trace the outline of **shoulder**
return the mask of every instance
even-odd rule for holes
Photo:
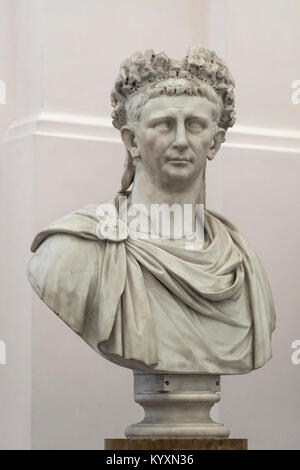
[[[28,268],[29,275],[34,273],[41,275],[46,271],[53,270],[57,275],[59,272],[65,277],[89,271],[93,272],[97,265],[99,256],[105,249],[103,241],[97,241],[85,239],[74,235],[61,233],[57,233],[49,236],[42,242],[30,260]]]
[[[97,285],[98,272],[102,261],[105,249],[105,243],[102,241],[90,240],[78,237],[73,235],[61,233],[57,233],[47,237],[39,246],[29,262],[28,269],[28,278],[34,290],[45,303],[75,330],[79,332],[81,328],[85,313],[89,308],[94,296]]]

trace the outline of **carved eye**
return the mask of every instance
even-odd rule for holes
[[[186,124],[186,126],[189,131],[197,133],[197,132],[201,132],[203,129],[203,124],[198,120],[194,119],[192,120],[188,120]]]
[[[163,121],[161,121],[156,123],[154,126],[155,130],[159,132],[167,132],[171,129],[172,125],[172,122],[167,120]]]

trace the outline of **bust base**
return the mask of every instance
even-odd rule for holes
[[[134,400],[144,408],[145,416],[141,422],[129,426],[125,431],[125,437],[131,439],[227,439],[230,432],[223,424],[215,423],[210,416],[210,412],[213,405],[220,400],[220,376],[216,375],[186,374],[150,374],[134,373]]]
[[[105,439],[105,450],[248,450],[248,439]]]

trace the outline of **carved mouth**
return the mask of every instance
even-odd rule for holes
[[[168,161],[173,161],[177,162],[177,161],[181,162],[184,161],[192,162],[194,158],[194,155],[189,152],[182,151],[184,152],[174,152],[166,153],[165,156]]]
[[[175,159],[168,159],[168,163],[169,162],[177,164],[187,163],[191,163],[191,160],[189,159],[177,158],[173,158]]]

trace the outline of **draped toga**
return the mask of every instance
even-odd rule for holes
[[[28,273],[31,284],[38,295],[63,321],[97,352],[110,360],[126,367],[142,371],[182,373],[237,374],[246,373],[260,367],[271,358],[271,334],[275,327],[275,313],[270,286],[262,264],[245,239],[227,219],[209,210],[204,210],[205,244],[188,251],[180,241],[142,239],[130,234],[123,240],[101,240],[97,235],[97,226],[100,217],[97,212],[98,205],[90,205],[63,218],[51,225],[36,236],[32,245],[33,256],[29,264]]]

